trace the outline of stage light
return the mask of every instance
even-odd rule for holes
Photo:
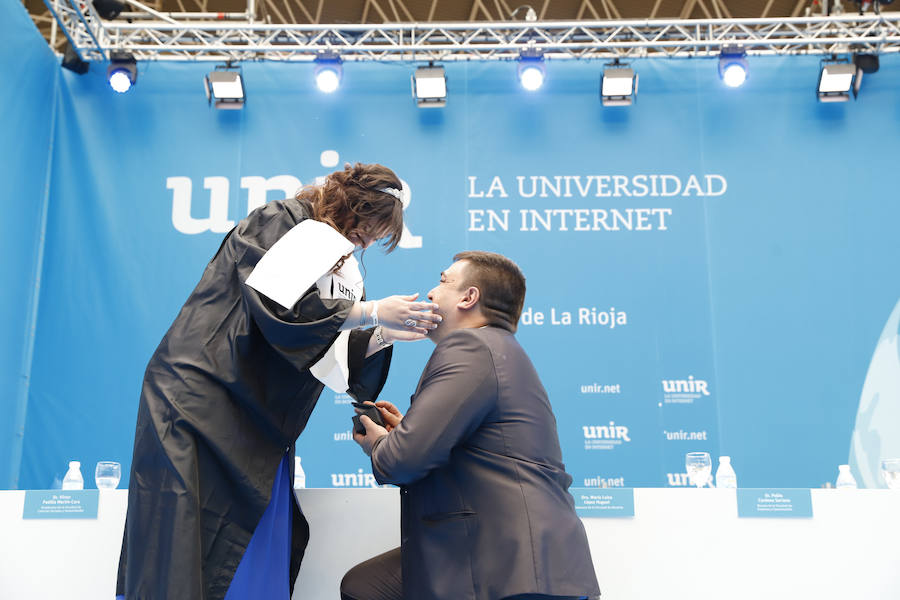
[[[342,62],[339,55],[333,52],[322,52],[314,61],[316,65],[315,72],[315,78],[317,86],[321,92],[332,93],[338,89],[342,76]]]
[[[98,14],[102,19],[111,20],[117,18],[119,15],[125,8],[125,4],[118,0],[93,0],[93,5]]]
[[[89,69],[89,63],[82,60],[68,42],[65,44],[65,50],[61,62],[61,66],[80,75],[87,73]]]
[[[242,109],[245,101],[245,92],[241,73],[239,69],[226,66],[222,66],[205,76],[204,81],[207,99],[210,105],[215,104],[216,109]]]
[[[126,93],[136,82],[138,73],[136,62],[132,55],[128,53],[114,51],[110,53],[110,62],[107,73],[110,86],[118,93]]]
[[[746,52],[739,46],[725,46],[720,53],[718,69],[719,75],[725,84],[729,87],[735,88],[740,86],[745,82],[748,75],[748,63],[746,59]]]
[[[430,65],[426,67],[417,68],[411,78],[412,86],[412,94],[416,101],[418,106],[423,108],[438,107],[442,107],[446,105],[447,94],[446,75],[443,67]]]
[[[600,93],[602,106],[625,106],[633,104],[636,98],[638,85],[638,76],[631,68],[616,61],[606,66],[601,77]]]
[[[854,63],[864,74],[871,74],[876,72],[879,70],[880,62],[877,54],[865,54],[861,53],[854,55]]]
[[[521,52],[518,61],[518,66],[517,73],[521,84],[527,91],[534,91],[540,88],[543,84],[545,77],[545,67],[542,52],[537,50],[529,49]]]
[[[817,96],[820,102],[841,102],[849,100],[851,89],[856,98],[862,78],[862,69],[846,60],[834,59],[827,59],[822,61],[817,90]]]

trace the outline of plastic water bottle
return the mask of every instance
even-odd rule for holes
[[[840,489],[855,489],[858,487],[855,479],[850,470],[849,465],[839,465],[839,473],[836,482],[836,487]]]
[[[62,486],[62,490],[84,490],[84,481],[80,469],[80,461],[69,461],[69,468],[63,479]]]
[[[306,487],[306,476],[301,464],[301,456],[295,456],[294,475],[294,481],[293,485],[294,489],[300,489]]]
[[[715,474],[716,486],[718,488],[737,488],[737,480],[736,473],[731,465],[730,456],[719,456],[719,465]]]

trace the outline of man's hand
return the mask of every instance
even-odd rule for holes
[[[376,424],[367,416],[361,414],[360,421],[366,429],[366,434],[362,435],[354,431],[353,438],[361,447],[367,456],[370,456],[374,445],[377,440],[382,437],[388,435],[388,431],[383,427]]]
[[[403,414],[399,411],[395,405],[388,401],[378,401],[374,404],[379,410],[387,432],[392,431],[400,422],[403,418]]]

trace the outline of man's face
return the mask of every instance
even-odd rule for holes
[[[444,337],[458,328],[461,314],[457,304],[465,295],[464,277],[465,271],[465,261],[457,261],[441,273],[439,284],[427,293],[428,300],[438,304],[439,308],[436,312],[441,315],[443,320],[438,325],[436,329],[430,331],[427,335],[433,342],[437,343]]]

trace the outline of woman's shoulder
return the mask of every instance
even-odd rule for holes
[[[312,217],[310,204],[306,201],[290,198],[283,200],[271,201],[254,210],[238,224],[234,231],[234,242],[248,244],[268,249],[287,232],[300,223]]]

